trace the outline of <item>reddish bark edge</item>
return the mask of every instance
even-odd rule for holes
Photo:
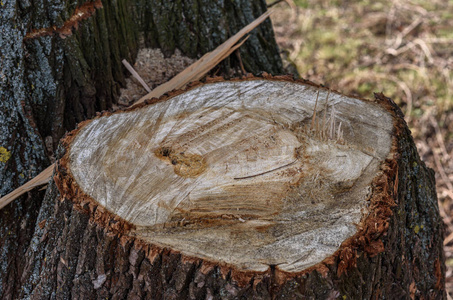
[[[91,221],[104,228],[109,234],[117,235],[123,245],[132,240],[137,250],[142,250],[152,264],[159,253],[166,251],[180,255],[183,262],[200,262],[206,274],[215,267],[219,267],[224,278],[230,276],[241,287],[252,283],[254,287],[266,277],[272,277],[277,284],[281,285],[291,279],[316,271],[326,278],[331,271],[339,277],[343,274],[347,274],[348,270],[356,267],[358,255],[363,253],[371,257],[375,256],[384,251],[384,244],[382,240],[389,227],[389,220],[392,215],[392,209],[398,201],[398,163],[400,159],[398,145],[399,136],[403,133],[407,125],[399,108],[391,99],[386,97],[381,93],[375,93],[375,100],[373,101],[353,96],[349,96],[364,101],[376,103],[388,111],[393,117],[392,145],[388,158],[380,165],[380,174],[373,179],[371,186],[372,192],[369,201],[368,213],[363,216],[357,227],[357,233],[344,241],[335,253],[318,264],[299,272],[292,273],[283,271],[276,267],[270,267],[266,272],[246,271],[225,263],[215,262],[204,259],[188,256],[172,249],[167,249],[132,236],[128,234],[135,226],[100,205],[83,191],[75,181],[69,169],[69,147],[73,140],[81,129],[91,122],[91,119],[80,123],[77,128],[66,135],[62,140],[62,145],[66,150],[65,154],[58,162],[54,178],[56,185],[60,192],[61,201],[68,199],[72,201],[75,208],[89,215]],[[151,99],[135,107],[122,109],[114,112],[101,112],[93,119],[136,110],[149,105],[164,101],[201,85],[225,81],[223,77],[207,78],[204,82],[196,82],[189,85],[184,89],[170,92],[157,99]],[[295,79],[291,76],[272,76],[264,72],[259,78],[249,74],[242,78],[235,78],[228,81],[262,80],[283,81],[307,85],[328,90],[327,88],[304,79]],[[437,278],[440,283],[441,275],[438,271]],[[332,93],[342,94],[332,89]]]
[[[102,0],[96,0],[92,2],[87,2],[76,8],[74,12],[70,18],[60,27],[52,26],[52,27],[37,29],[33,29],[25,35],[24,40],[32,39],[45,36],[49,36],[55,34],[59,34],[60,37],[64,39],[68,36],[72,35],[72,30],[78,28],[79,22],[89,18],[94,14],[96,10],[103,7]]]

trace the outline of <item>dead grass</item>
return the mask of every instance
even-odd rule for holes
[[[296,66],[301,76],[312,81],[323,84],[343,92],[371,98],[373,92],[382,92],[396,101],[400,106],[405,114],[421,156],[428,166],[436,171],[437,189],[441,214],[447,226],[447,235],[444,248],[447,256],[447,291],[453,295],[453,97],[453,1],[449,0],[366,0],[356,1],[338,0],[334,1],[320,0],[294,0],[298,10],[292,10],[284,1],[275,6],[278,10],[272,17],[277,40],[289,61]]]

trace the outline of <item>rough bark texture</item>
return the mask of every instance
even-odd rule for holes
[[[48,165],[58,141],[67,129],[74,127],[76,123],[94,115],[96,110],[109,108],[117,95],[119,84],[124,78],[120,65],[119,56],[132,60],[137,50],[137,29],[129,28],[133,23],[125,5],[125,1],[100,9],[100,1],[83,4],[75,2],[61,1],[35,1],[31,3],[27,1],[2,1],[1,16],[2,32],[0,38],[1,66],[2,64],[0,98],[0,146],[4,154],[0,163],[0,194],[4,195],[36,175]],[[31,235],[35,229],[35,222],[42,200],[43,192],[33,192],[0,211],[0,255],[1,259],[0,290],[0,299],[14,299],[21,285],[20,277],[24,266],[22,258],[30,242]],[[118,23],[111,17],[105,17],[110,14],[119,14]],[[118,40],[124,40],[122,49],[118,49]],[[71,34],[71,29],[80,26],[76,34]],[[80,13],[81,20],[71,18]],[[113,56],[118,56],[116,61],[110,61]],[[125,30],[120,31],[122,23]]]
[[[177,47],[184,54],[190,57],[195,57],[200,53],[205,53],[213,50],[230,36],[258,17],[266,11],[266,2],[262,1],[237,0],[233,1],[188,0],[166,1],[154,0],[150,1],[142,0],[137,3],[137,10],[140,14],[140,18],[145,36],[145,43],[147,47],[156,48],[161,48],[165,55],[171,55]],[[274,38],[271,23],[269,19],[252,32],[246,46],[239,49],[243,64],[247,71],[256,74],[264,71],[274,74],[280,74],[282,70],[282,64],[277,48],[273,46]],[[222,65],[222,73],[229,75],[230,62],[228,58]],[[231,59],[237,67],[237,57],[233,55]],[[160,28],[165,30],[157,30]]]
[[[117,100],[119,88],[124,82],[124,71],[121,65],[121,58],[133,62],[139,46],[140,33],[146,30],[154,34],[170,31],[174,23],[157,22],[143,16],[151,14],[150,7],[168,7],[167,1],[155,1],[152,6],[145,1],[20,1],[11,0],[1,2],[0,66],[0,195],[4,195],[21,185],[47,167],[54,156],[54,150],[65,131],[73,129],[78,122],[94,116],[97,111],[110,109]],[[24,283],[22,276],[25,266],[23,258],[28,248],[36,245],[36,240],[32,239],[33,233],[40,230],[35,218],[48,212],[53,205],[41,206],[43,192],[35,191],[9,205],[0,211],[0,299],[16,299]],[[168,41],[183,39],[182,33],[190,31],[192,38],[210,39],[211,32],[222,31],[223,35],[217,36],[214,43],[202,48],[200,40],[189,52],[187,47],[181,50],[193,56],[201,55],[215,47],[238,28],[242,27],[265,9],[264,1],[225,1],[216,13],[231,24],[222,28],[216,20],[207,20],[192,28],[190,23],[178,22],[179,33]],[[246,42],[244,51],[255,55],[241,58],[249,71],[282,72],[276,45],[269,22],[259,35],[251,37],[255,42]],[[199,4],[200,10],[189,10],[184,17],[196,21],[203,14],[208,17],[211,6]],[[146,36],[144,40],[146,44],[164,48],[171,52],[174,48],[164,45],[165,38],[156,44],[154,37]],[[179,1],[179,6],[198,6],[188,1]],[[259,61],[255,57],[265,57],[267,52],[271,53],[269,60]],[[236,11],[244,12],[236,21]],[[172,16],[157,12],[161,18]],[[179,15],[178,11],[165,10]],[[238,65],[232,61],[231,66]],[[178,43],[174,46],[183,47]]]
[[[442,247],[443,235],[443,226],[438,212],[433,173],[420,160],[408,129],[397,106],[389,99],[377,93],[375,100],[394,115],[393,148],[394,157],[386,160],[381,169],[382,173],[373,182],[369,209],[370,213],[355,235],[332,256],[316,266],[299,273],[288,274],[272,267],[265,273],[243,272],[194,258],[190,258],[170,249],[163,249],[123,236],[124,228],[105,218],[105,212],[87,202],[74,206],[68,188],[63,184],[67,172],[60,167],[56,180],[63,192],[62,198],[53,182],[48,188],[30,246],[24,256],[26,269],[21,275],[21,291],[19,297],[37,299],[48,298],[71,299],[111,298],[116,299],[346,299],[444,299],[445,267]]]

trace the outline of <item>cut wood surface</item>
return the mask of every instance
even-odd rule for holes
[[[392,117],[389,112],[372,102],[355,99],[312,86],[282,81],[246,80],[201,85],[186,92],[138,109],[97,118],[81,128],[74,137],[68,149],[69,169],[80,188],[94,200],[109,211],[132,224],[135,228],[131,234],[150,243],[174,249],[188,255],[229,264],[243,270],[266,271],[271,264],[286,272],[299,272],[320,262],[334,253],[345,240],[355,234],[366,209],[372,180],[379,174],[379,167],[388,155],[391,147]],[[316,108],[318,119],[312,117]],[[316,125],[311,129],[313,119]]]
[[[43,238],[57,236],[69,245],[83,241],[79,252],[68,265],[84,278],[70,289],[77,292],[87,286],[95,290],[102,284],[114,295],[116,283],[126,286],[124,294],[161,298],[171,294],[172,299],[236,298],[273,299],[290,295],[295,298],[334,299],[339,297],[353,299],[402,299],[410,297],[440,298],[444,296],[445,271],[442,247],[443,229],[437,206],[432,172],[420,161],[401,112],[393,101],[378,93],[373,101],[346,96],[306,81],[265,75],[261,78],[249,77],[227,81],[217,78],[194,84],[183,91],[176,91],[126,110],[103,114],[82,124],[62,141],[64,150],[59,161],[46,205],[54,205],[52,199],[58,197],[53,221],[63,225],[64,233],[60,235],[54,224],[44,225]],[[101,272],[90,257],[103,257],[106,250],[114,265],[103,266]],[[44,269],[43,274],[61,264],[51,247],[48,252],[52,259]],[[39,248],[33,256],[36,266],[42,264]],[[39,285],[44,289],[50,282],[44,279]]]

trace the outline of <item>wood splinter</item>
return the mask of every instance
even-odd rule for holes
[[[243,177],[235,177],[234,179],[236,180],[247,179],[263,175],[279,170],[292,165],[297,161],[297,159],[292,162],[282,166],[260,173]]]

